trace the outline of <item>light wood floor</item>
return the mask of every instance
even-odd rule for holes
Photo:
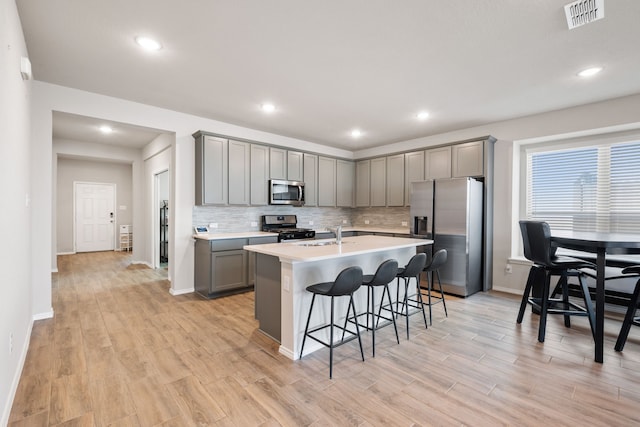
[[[461,299],[449,298],[449,318],[444,318],[441,305],[434,308],[434,324],[426,331],[419,316],[411,317],[411,339],[407,342],[404,327],[400,325],[400,345],[396,344],[391,326],[377,332],[376,359],[371,358],[371,336],[364,337],[366,362],[360,362],[356,340],[337,349],[333,380],[328,380],[328,350],[322,350],[295,362],[280,355],[275,344],[256,330],[252,293],[207,301],[194,295],[170,296],[164,272],[129,264],[130,255],[115,252],[59,256],[59,273],[54,275],[53,300],[55,318],[34,323],[29,352],[11,413],[9,426],[190,426],[194,425],[251,426],[356,425],[360,426],[463,425],[638,425],[640,421],[640,328],[634,328],[623,354],[612,350],[620,324],[619,320],[606,319],[605,364],[593,363],[593,345],[585,318],[574,318],[571,330],[564,327],[560,317],[550,316],[545,344],[537,343],[537,318],[528,310],[522,326],[515,323],[519,301],[517,297],[492,292]]]

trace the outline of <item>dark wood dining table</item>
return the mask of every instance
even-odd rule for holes
[[[595,362],[603,363],[604,327],[605,289],[605,270],[607,254],[640,254],[640,234],[630,234],[598,232],[576,232],[560,230],[552,232],[552,242],[559,247],[596,254],[596,269],[595,334],[594,338],[595,344]]]

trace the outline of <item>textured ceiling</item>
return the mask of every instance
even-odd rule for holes
[[[35,79],[143,103],[350,150],[356,150],[537,113],[628,95],[640,92],[640,57],[637,46],[640,39],[640,0],[607,0],[604,19],[568,31],[563,8],[567,0],[402,0],[329,0],[313,2],[294,0],[249,1],[67,0],[45,1],[17,0]],[[145,53],[133,42],[136,35],[151,35],[163,43],[162,51]],[[588,80],[576,77],[577,71],[595,65],[605,66],[604,72]],[[259,105],[267,100],[276,104],[278,110],[269,116],[259,111]],[[420,110],[428,110],[432,117],[421,123],[413,116]],[[365,134],[354,140],[348,133],[357,126]]]

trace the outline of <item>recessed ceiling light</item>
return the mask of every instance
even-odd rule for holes
[[[362,132],[358,129],[354,129],[353,131],[352,129],[351,136],[354,138],[360,138],[358,137],[362,136]]]
[[[102,126],[100,126],[99,130],[103,133],[108,134],[112,132],[113,132],[113,130],[110,126],[104,125]]]
[[[261,107],[262,111],[266,113],[271,113],[275,111],[275,105],[271,103],[263,103]]]
[[[162,45],[157,41],[148,37],[140,36],[139,36],[135,38],[136,43],[142,47],[147,50],[153,51],[161,49]]]
[[[422,111],[418,113],[417,112],[416,117],[417,119],[422,121],[427,119],[429,117],[429,113],[425,111]]]
[[[593,67],[580,71],[577,76],[584,77],[589,77],[597,74],[603,70],[603,68],[601,67]]]

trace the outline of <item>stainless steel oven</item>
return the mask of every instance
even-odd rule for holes
[[[305,186],[304,182],[281,180],[270,180],[269,185],[270,195],[269,204],[276,205],[287,205],[300,206],[304,205],[304,196],[305,192],[304,187]]]

